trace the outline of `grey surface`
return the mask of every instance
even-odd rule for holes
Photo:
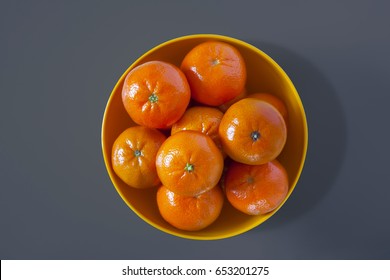
[[[104,1],[13,1],[0,1],[0,95],[0,259],[390,259],[390,175],[389,168],[390,40],[389,1],[299,1],[209,1]],[[273,57],[288,73],[298,89],[306,110],[309,126],[309,149],[304,171],[294,193],[282,209],[271,219],[259,227],[239,236],[219,241],[195,241],[182,239],[160,232],[139,219],[119,197],[109,179],[102,159],[100,139],[101,123],[106,102],[113,87],[125,69],[140,55],[154,46],[174,37],[196,33],[213,33],[231,36],[252,43]]]

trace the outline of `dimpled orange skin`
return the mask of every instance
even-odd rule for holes
[[[252,98],[244,98],[231,106],[224,115],[221,121],[219,129],[219,133],[223,148],[227,155],[236,161],[247,164],[256,165],[265,163],[274,159],[280,154],[286,142],[287,136],[287,131],[285,122],[282,116],[276,108],[266,102]]]
[[[222,174],[223,168],[223,156],[218,148],[210,137],[200,132],[194,131],[180,131],[175,134],[170,136],[162,145],[157,153],[156,160],[157,173],[163,185],[175,193],[182,195],[193,196],[198,195],[216,186]]]
[[[157,174],[155,163],[155,158],[158,150],[166,138],[162,133],[155,129],[139,126],[135,126],[124,130],[115,141],[112,150],[112,165],[115,173],[128,185],[135,188],[145,188],[156,187],[159,185],[160,181]]]
[[[250,165],[234,162],[230,165],[226,174],[225,185],[225,193],[228,200],[235,208],[244,213],[250,215],[256,215],[265,214],[274,210],[281,204],[286,197],[288,192],[288,177],[285,169],[276,159],[262,165]]]
[[[236,48],[226,43],[214,41],[210,41],[199,44],[189,52],[188,52],[181,64],[181,68],[187,78],[191,88],[192,98],[200,103],[213,106],[218,106],[227,102],[243,92],[246,81],[246,69],[244,59]]]
[[[279,98],[274,95],[267,93],[254,93],[246,97],[253,98],[255,98],[267,102],[272,105],[280,112],[284,119],[287,124],[288,117],[288,113],[287,108],[283,101]]]
[[[197,231],[205,228],[212,224],[219,216],[222,209],[224,198],[223,194],[219,186],[216,186],[209,190],[197,196],[185,196],[174,193],[162,185],[157,192],[157,202],[160,213],[166,221],[176,228],[188,231]]]
[[[222,151],[222,146],[221,142],[219,138],[218,130],[223,114],[221,111],[215,108],[202,106],[195,106],[188,109],[184,114],[180,120],[173,125],[171,131],[171,135],[183,130],[198,131],[210,136],[220,150]]]
[[[137,124],[149,127],[165,129],[169,127],[179,119],[185,111],[189,103],[191,94],[189,86],[185,76],[179,68],[172,64],[159,61],[150,61],[138,66],[129,72],[124,83],[122,93],[122,99],[125,109],[133,120]]]

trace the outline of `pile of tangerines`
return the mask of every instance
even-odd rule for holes
[[[284,148],[287,135],[287,108],[281,99],[269,93],[247,93],[245,89],[247,73],[244,59],[236,48],[229,44],[217,41],[209,41],[196,46],[186,54],[180,66],[161,61],[149,61],[134,68],[127,74],[122,91],[122,99],[124,107],[137,126],[130,127],[120,134],[114,143],[112,151],[112,165],[115,172],[125,183],[134,188],[158,188],[156,202],[161,215],[167,222],[179,229],[192,231],[202,229],[213,223],[220,215],[225,198],[238,210],[249,215],[258,215],[267,213],[278,207],[286,197],[288,190],[288,177],[285,169],[276,159]]]

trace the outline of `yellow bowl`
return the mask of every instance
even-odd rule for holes
[[[285,202],[291,194],[295,187],[302,171],[306,155],[308,140],[307,122],[303,106],[299,96],[291,80],[276,62],[262,51],[247,43],[230,37],[208,34],[201,34],[181,37],[166,42],[148,51],[133,63],[120,78],[112,91],[105,110],[102,126],[102,145],[104,161],[111,180],[120,196],[133,211],[142,219],[156,228],[167,233],[184,238],[203,240],[211,240],[227,238],[241,234],[261,224],[273,215]],[[247,93],[268,92],[280,97],[286,104],[289,116],[288,125],[288,137],[284,150],[278,158],[285,167],[288,173],[290,183],[288,195],[279,208],[265,215],[255,216],[246,215],[235,210],[226,200],[221,214],[215,223],[203,230],[194,232],[190,232],[177,229],[168,224],[159,213],[156,202],[156,189],[139,190],[128,186],[114,173],[111,162],[111,151],[113,143],[120,133],[129,127],[135,125],[125,110],[122,103],[121,94],[123,83],[128,72],[138,65],[151,60],[160,60],[172,63],[179,66],[186,53],[198,44],[210,40],[219,40],[230,44],[236,47],[245,59],[247,70]]]

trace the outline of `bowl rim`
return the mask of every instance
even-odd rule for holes
[[[111,92],[104,111],[101,129],[101,145],[105,167],[109,175],[111,182],[119,195],[129,208],[140,218],[145,222],[161,231],[171,235],[187,239],[198,240],[218,240],[237,236],[253,229],[265,222],[275,214],[284,204],[288,199],[294,190],[302,173],[306,159],[308,144],[308,128],[307,119],[302,101],[293,83],[287,74],[277,62],[263,51],[247,42],[229,36],[209,33],[199,34],[185,35],[168,40],[155,46],[140,56],[128,67],[117,81]],[[232,42],[236,44],[247,48],[259,54],[271,64],[281,75],[288,84],[293,94],[298,106],[300,112],[303,118],[303,150],[299,168],[294,180],[290,184],[290,190],[286,197],[280,205],[265,217],[265,219],[258,222],[249,224],[231,232],[210,236],[204,236],[194,235],[191,231],[187,232],[176,232],[158,225],[146,217],[129,203],[120,189],[114,182],[114,172],[108,163],[111,161],[111,155],[106,155],[105,150],[104,130],[106,123],[106,115],[112,101],[113,97],[119,86],[126,77],[129,72],[142,60],[158,49],[170,44],[189,39],[199,39],[220,40],[226,42]]]

